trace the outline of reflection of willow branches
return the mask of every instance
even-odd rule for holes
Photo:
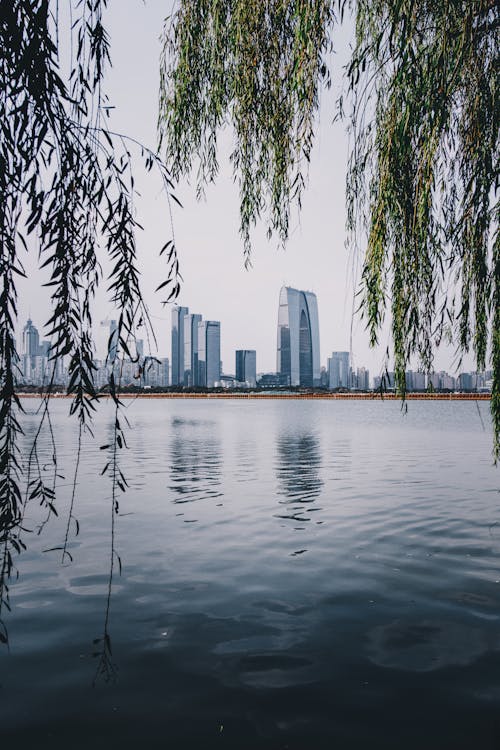
[[[94,645],[100,645],[100,649],[94,652],[98,662],[93,682],[94,686],[101,677],[106,682],[116,679],[117,669],[113,661],[111,639],[109,628],[113,582],[115,567],[115,558],[118,564],[120,576],[122,568],[121,559],[116,549],[116,517],[119,512],[118,490],[125,493],[128,483],[118,463],[119,451],[127,447],[124,431],[120,417],[120,410],[123,406],[119,396],[119,390],[123,368],[123,355],[119,361],[117,382],[114,372],[115,360],[111,358],[111,370],[109,380],[109,392],[114,404],[113,430],[111,443],[101,446],[102,451],[112,449],[111,458],[103,469],[102,474],[109,472],[111,476],[111,508],[110,531],[110,551],[107,593],[102,636],[93,640]],[[122,323],[122,318],[117,329],[117,339],[123,350],[129,352],[129,340],[136,337],[133,330],[133,322],[140,309],[136,308],[132,312],[130,324]],[[116,342],[110,339],[108,350],[108,356],[116,354]],[[129,426],[127,418],[123,415],[124,423]],[[126,335],[122,335],[122,331],[126,331]]]
[[[61,559],[61,563],[64,563],[66,557],[71,561],[73,560],[72,556],[68,549],[67,550],[68,545],[71,522],[73,519],[75,522],[75,535],[77,536],[79,532],[79,524],[78,520],[74,515],[74,508],[76,493],[78,475],[80,463],[82,442],[83,425],[80,421],[77,442],[77,449],[75,462],[75,466],[72,483],[70,505],[68,512],[67,521]]]
[[[111,463],[112,483],[111,522],[110,557],[105,613],[102,636],[93,640],[94,645],[101,645],[100,649],[93,654],[99,658],[94,678],[93,685],[102,677],[106,683],[116,678],[116,666],[112,659],[112,650],[109,626],[112,590],[116,549],[115,551],[115,517],[118,512],[119,506],[116,494],[119,470],[117,464],[118,436],[121,429],[118,417],[119,401],[114,393],[115,403],[115,414],[113,432],[113,450]],[[118,560],[121,574],[121,561],[118,555]]]
[[[32,442],[28,462],[26,489],[26,494],[21,524],[29,501],[40,498],[40,504],[46,507],[47,515],[38,528],[36,533],[40,534],[52,514],[58,515],[54,504],[57,474],[57,454],[54,433],[49,408],[49,402],[54,380],[55,364],[52,370],[51,378],[45,392],[41,389],[42,402],[38,411],[43,412]],[[43,474],[45,467],[41,468],[38,453],[38,443],[45,421],[47,424],[50,438],[51,456],[51,461],[53,469],[51,485],[44,483]],[[31,479],[32,467],[34,463],[36,474],[34,481]]]

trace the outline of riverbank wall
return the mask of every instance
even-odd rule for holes
[[[401,400],[401,395],[389,392],[382,394],[378,393],[288,393],[280,392],[272,393],[268,392],[262,393],[255,392],[245,393],[226,393],[222,392],[204,393],[177,392],[157,393],[151,392],[129,393],[119,393],[120,400],[131,399],[228,399],[245,400],[249,399],[314,400]],[[474,401],[491,399],[491,393],[406,393],[405,400],[447,401],[454,400],[470,400]],[[40,398],[40,393],[25,393],[21,392],[17,394],[20,398]],[[53,393],[50,398],[73,398],[73,396],[65,393]],[[100,398],[112,398],[107,394],[100,394]]]

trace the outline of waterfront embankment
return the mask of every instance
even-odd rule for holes
[[[402,400],[401,395],[390,392],[384,393],[330,393],[258,392],[235,393],[217,392],[198,393],[188,392],[123,392],[119,394],[120,399],[134,399],[138,398],[155,399],[277,399],[336,400]],[[461,400],[491,400],[491,393],[406,393],[405,400],[431,400],[438,401]],[[17,394],[20,398],[40,398],[40,393],[25,393],[21,392]],[[60,393],[53,393],[50,398],[73,398],[72,394]],[[105,398],[112,398],[109,394],[104,393],[99,396]]]

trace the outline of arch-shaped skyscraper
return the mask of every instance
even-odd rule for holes
[[[284,286],[280,291],[278,319],[277,354],[277,371],[289,385],[310,387],[320,385],[320,353],[318,307],[316,295],[311,292],[307,292]]]

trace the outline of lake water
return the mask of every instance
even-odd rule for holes
[[[99,475],[108,458],[98,445],[110,442],[113,414],[111,403],[102,404],[95,421],[96,441],[84,440],[74,513],[80,524],[79,536],[71,524],[69,549],[74,562],[61,565],[61,551],[46,551],[64,540],[78,430],[68,414],[69,401],[53,403],[52,412],[60,472],[57,502],[59,516],[51,518],[40,534],[25,535],[28,548],[17,560],[19,579],[11,583],[11,613],[6,614],[11,646],[0,650],[0,733],[2,747],[41,748],[215,748],[281,750],[372,748],[492,749],[500,747],[500,546],[499,469],[492,466],[488,402],[409,402],[406,416],[397,402],[141,400],[127,403],[129,449],[119,455],[130,488],[121,496],[114,537],[123,572],[115,571],[109,617],[112,663],[93,685],[99,658],[106,606],[110,551],[111,488],[109,478]],[[30,505],[24,524],[35,529],[42,519],[36,502]],[[37,418],[29,413],[23,421],[30,436]],[[41,463],[50,459],[47,442],[40,452]]]

